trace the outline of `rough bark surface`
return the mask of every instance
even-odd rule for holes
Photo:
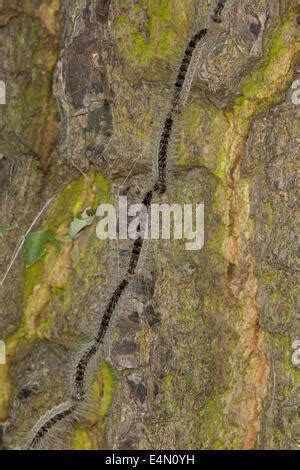
[[[7,365],[0,365],[0,394],[1,448],[21,448],[28,432],[43,413],[67,399],[75,356],[97,328],[107,300],[128,266],[132,241],[99,241],[93,224],[72,241],[67,233],[70,222],[88,206],[96,208],[99,203],[114,202],[119,194],[128,195],[129,203],[140,202],[152,182],[151,170],[160,132],[171,99],[173,83],[186,45],[193,33],[203,28],[208,28],[187,106],[176,122],[172,142],[172,157],[168,163],[168,190],[162,197],[155,196],[154,203],[205,203],[205,244],[201,251],[185,251],[183,241],[145,242],[136,276],[120,299],[106,338],[102,355],[91,374],[89,404],[61,436],[55,429],[43,447],[70,449],[298,449],[300,444],[299,399],[299,370],[291,361],[293,341],[300,339],[300,323],[296,308],[296,157],[299,152],[299,106],[292,103],[292,82],[299,77],[299,2],[295,0],[228,0],[222,14],[223,22],[215,25],[210,18],[217,2],[206,0],[0,0],[0,44],[1,78],[7,85],[7,105],[0,105],[0,226],[18,226],[0,239],[0,272],[4,274],[18,242],[48,198],[54,198],[34,228],[51,230],[63,245],[59,255],[50,245],[45,256],[32,266],[25,269],[21,253],[0,289],[0,338],[6,343]]]

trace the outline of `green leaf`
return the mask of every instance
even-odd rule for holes
[[[92,224],[95,218],[95,214],[91,213],[91,209],[90,208],[86,208],[82,213],[80,218],[74,218],[70,225],[69,230],[69,234],[72,239],[75,239],[84,228]]]
[[[53,243],[58,254],[61,250],[61,244],[50,231],[36,231],[38,232],[33,232],[27,235],[25,242],[24,257],[26,267],[30,267],[32,265],[42,257],[46,251],[46,243],[49,242]]]

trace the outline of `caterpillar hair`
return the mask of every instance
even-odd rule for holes
[[[81,401],[85,399],[86,392],[85,382],[87,369],[91,360],[97,353],[100,346],[103,342],[113,313],[123,292],[126,288],[129,282],[126,276],[119,284],[113,293],[104,311],[97,334],[92,343],[83,352],[75,366],[74,383],[74,391],[72,397],[75,400]]]
[[[135,272],[140,256],[143,245],[144,240],[144,236],[143,236],[145,229],[143,222],[140,222],[137,228],[137,232],[141,233],[141,234],[134,242],[134,243],[128,269],[128,274],[132,276]],[[143,202],[144,208],[145,206],[147,213],[150,206],[152,199],[153,193],[151,189],[150,191],[148,191],[144,197]]]
[[[138,235],[133,244],[127,268],[105,307],[100,322],[95,328],[96,332],[92,340],[83,350],[75,362],[72,386],[71,399],[53,408],[42,416],[32,428],[25,446],[26,449],[34,449],[38,447],[46,436],[58,423],[63,422],[68,416],[73,418],[87,398],[88,378],[88,372],[90,364],[97,359],[113,315],[121,298],[133,276],[138,276],[137,268],[142,252],[144,240],[144,223],[142,216],[137,228]],[[202,40],[207,33],[207,29],[201,29],[191,38],[184,52],[170,99],[170,106],[162,125],[158,140],[158,146],[154,153],[155,174],[153,188],[147,191],[142,202],[147,214],[155,192],[160,195],[165,194],[167,187],[167,165],[168,155],[176,121],[186,104],[200,56]],[[217,5],[211,19],[216,23],[221,23],[221,14],[225,6],[226,0],[220,0]]]
[[[193,59],[190,63],[188,68],[187,68],[184,81],[181,86],[180,90],[180,94],[176,96],[177,102],[174,97],[174,102],[173,106],[174,112],[180,114],[186,105],[189,96],[193,81],[196,70],[199,62],[201,51],[201,39],[207,34],[207,30],[205,28],[195,35],[193,41],[193,45],[196,41],[193,51]]]
[[[56,406],[50,410],[45,413],[37,422],[32,428],[27,441],[24,447],[25,449],[30,450],[37,448],[41,441],[54,426],[61,421],[72,414],[76,407],[76,405],[73,401],[69,400]]]
[[[154,186],[153,190],[159,194],[163,194],[166,190],[166,166],[168,149],[174,121],[174,114],[180,114],[185,104],[189,94],[193,79],[198,63],[200,55],[200,49],[198,45],[207,32],[207,29],[202,29],[194,35],[189,42],[184,54],[179,70],[175,84],[175,88],[171,104],[170,112],[167,114],[160,139],[157,160],[157,166],[158,178]]]
[[[98,344],[102,343],[110,322],[113,313],[123,292],[126,288],[128,286],[129,280],[125,277],[120,283],[115,290],[105,310],[104,314],[102,318],[98,332],[95,338],[95,340]]]
[[[75,367],[74,384],[74,391],[72,397],[74,400],[81,401],[85,399],[85,388],[84,384],[88,365],[92,357],[97,353],[99,345],[96,341],[92,341],[94,342],[86,348],[83,352],[80,358],[77,362]]]
[[[193,70],[194,70],[198,64],[198,60],[192,60],[192,58],[195,59],[195,50],[198,44],[201,40],[207,33],[207,29],[202,29],[192,37],[186,49],[180,66],[175,85],[175,89],[172,102],[172,110],[176,111],[177,106],[180,101],[183,86],[185,83],[187,73],[190,66],[194,61]],[[191,84],[194,73],[193,74],[189,81],[191,87]],[[178,113],[183,106],[179,106]]]

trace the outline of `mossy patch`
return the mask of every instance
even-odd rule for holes
[[[274,31],[268,41],[268,48],[263,66],[252,73],[243,85],[239,96],[237,96],[231,109],[226,111],[220,110],[206,101],[205,104],[195,101],[188,106],[183,113],[180,125],[181,143],[176,164],[180,166],[199,166],[204,165],[212,171],[217,176],[224,181],[228,178],[229,168],[235,158],[240,158],[238,153],[242,153],[245,140],[249,131],[250,124],[257,115],[279,102],[282,93],[286,89],[292,78],[292,64],[298,50],[300,50],[294,15],[290,14]],[[209,140],[205,137],[209,135]]]
[[[11,30],[10,34],[15,45],[10,60],[14,71],[22,71],[18,76],[18,81],[10,80],[9,93],[9,99],[6,106],[6,112],[3,118],[5,122],[5,132],[8,141],[13,138],[15,144],[19,145],[22,150],[30,151],[40,158],[44,171],[47,167],[50,155],[57,141],[58,133],[58,116],[55,99],[52,95],[53,72],[58,56],[58,43],[59,29],[56,24],[56,30],[51,32],[42,27],[39,16],[37,15],[18,14],[10,24]],[[47,1],[44,5],[44,18],[47,8],[52,12],[51,6]],[[59,6],[58,0],[54,0],[57,8]],[[24,4],[23,8],[27,12],[28,8]],[[43,7],[37,8],[36,13]]]
[[[164,433],[168,435],[167,442],[175,443],[178,435],[184,435],[186,418],[198,428],[193,437],[193,445],[211,449],[226,449],[241,448],[248,443],[249,432],[257,432],[257,425],[249,411],[245,413],[242,426],[233,416],[235,412],[243,414],[240,404],[244,399],[243,390],[238,390],[236,383],[239,377],[234,364],[241,364],[240,356],[249,354],[241,344],[252,339],[252,335],[258,334],[254,322],[253,306],[257,307],[255,297],[251,306],[248,294],[254,295],[256,278],[251,275],[252,290],[238,278],[237,283],[241,282],[242,287],[238,289],[229,279],[231,275],[228,265],[239,270],[242,260],[234,260],[236,240],[246,245],[253,235],[253,226],[250,216],[250,196],[249,181],[240,179],[239,168],[251,124],[258,115],[280,101],[291,80],[291,69],[298,48],[295,18],[292,14],[281,20],[269,38],[264,64],[247,78],[231,108],[225,111],[217,109],[210,103],[193,101],[186,109],[179,124],[181,139],[176,165],[190,167],[206,167],[217,177],[218,187],[213,196],[214,220],[206,221],[206,229],[214,233],[213,238],[206,240],[205,259],[201,259],[205,266],[199,269],[201,291],[199,299],[204,292],[203,307],[194,308],[193,301],[196,296],[196,286],[190,285],[185,289],[185,277],[179,287],[174,284],[175,273],[168,278],[168,268],[164,266],[163,298],[172,299],[173,292],[177,292],[178,299],[171,316],[162,326],[161,331],[164,347],[176,348],[175,370],[166,370],[162,384],[162,396],[158,406],[160,419],[166,413],[166,425],[161,424],[159,438],[164,439]],[[247,371],[240,371],[252,391],[260,396],[256,402],[249,394],[249,410],[260,407],[265,393],[263,382],[267,373],[263,372],[264,377],[258,385],[257,370],[266,370],[263,346],[259,346]],[[179,332],[184,332],[190,342],[195,341],[193,350],[188,350],[189,364],[185,364],[184,345]],[[200,388],[198,410],[195,416],[195,401],[191,389],[204,380]],[[178,252],[174,250],[169,256],[169,265],[176,259],[174,270],[182,269]],[[216,338],[210,338],[210,343],[205,345],[201,327],[202,318],[207,332],[213,332]],[[215,363],[217,368],[216,373],[218,377],[217,388],[214,388],[214,378],[210,377],[207,367],[214,367]],[[209,355],[200,359],[196,351],[197,347]],[[272,219],[272,212],[268,205],[264,209],[268,219]],[[168,308],[161,299],[164,313],[168,312]],[[191,445],[182,436],[179,442]],[[178,312],[177,307],[182,302],[182,309]],[[228,263],[233,259],[237,265]],[[210,357],[215,359],[210,365]],[[176,342],[176,334],[180,341]]]
[[[189,0],[184,2],[177,0],[142,0],[139,4],[135,4],[131,9],[131,2],[125,1],[119,3],[120,12],[116,17],[113,27],[114,35],[120,52],[127,62],[142,70],[148,69],[157,74],[160,70],[155,65],[156,61],[163,61],[164,65],[172,63],[181,56],[183,45],[186,41],[189,27],[188,14],[194,4],[194,0]],[[179,41],[181,37],[184,41]]]
[[[78,425],[75,427],[74,434],[73,449],[76,450],[93,450],[93,443],[92,441],[89,437],[88,432],[84,429]]]
[[[107,202],[111,198],[109,181],[100,174],[92,172],[87,177],[83,176],[67,185],[55,199],[49,209],[49,214],[42,224],[42,229],[52,231],[62,244],[62,251],[58,255],[52,246],[47,246],[47,253],[37,262],[30,267],[25,269],[24,276],[24,300],[23,315],[18,328],[14,334],[6,340],[7,346],[7,356],[8,364],[1,369],[2,378],[0,394],[2,398],[0,409],[0,416],[5,417],[11,391],[9,376],[9,366],[23,346],[27,343],[39,339],[51,339],[54,323],[57,318],[61,319],[66,315],[66,322],[70,322],[69,310],[72,304],[73,298],[73,274],[75,268],[74,264],[77,258],[73,259],[72,250],[76,251],[77,245],[81,245],[80,263],[87,265],[87,269],[94,270],[102,263],[93,258],[93,249],[89,250],[89,245],[81,243],[86,237],[83,233],[76,241],[69,240],[68,229],[71,220],[89,206],[95,210],[100,201]],[[71,340],[73,335],[62,327],[61,336],[62,341],[69,336]],[[94,244],[98,242],[95,233],[86,232],[90,241],[94,239]],[[85,277],[85,272],[82,265],[83,277]]]
[[[90,400],[89,407],[92,411],[87,411],[84,425],[76,426],[73,444],[73,449],[78,450],[96,450],[103,439],[107,420],[108,413],[112,403],[114,393],[115,381],[114,373],[111,367],[107,362],[103,361],[100,365],[98,372],[97,372],[91,385]]]

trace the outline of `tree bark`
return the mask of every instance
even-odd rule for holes
[[[170,107],[176,76],[186,47],[193,34],[206,27],[199,61],[185,108],[174,122],[167,166],[167,192],[153,197],[153,203],[205,204],[205,244],[200,251],[186,251],[183,241],[145,241],[136,271],[113,314],[101,353],[89,373],[89,393],[76,421],[69,419],[62,431],[54,428],[40,446],[49,449],[299,449],[299,364],[293,360],[300,334],[300,323],[296,308],[296,156],[299,151],[299,106],[293,98],[293,84],[299,76],[299,2],[295,0],[227,0],[218,24],[211,19],[217,2],[192,0],[1,0],[0,5],[0,39],[1,79],[6,85],[6,105],[0,105],[0,226],[13,229],[1,236],[0,272],[3,277],[19,241],[46,202],[53,198],[31,230],[49,230],[63,246],[59,254],[49,243],[46,254],[30,267],[25,267],[22,249],[0,288],[0,337],[6,345],[6,365],[0,365],[0,413],[2,444],[5,448],[21,448],[35,423],[45,412],[70,397],[70,382],[79,352],[94,337],[108,300],[128,268],[132,247],[132,240],[98,240],[94,224],[84,229],[73,241],[68,234],[70,223],[89,206],[95,210],[100,203],[117,204],[118,195],[127,195],[129,204],[140,203],[153,184],[152,172],[163,123]]]

